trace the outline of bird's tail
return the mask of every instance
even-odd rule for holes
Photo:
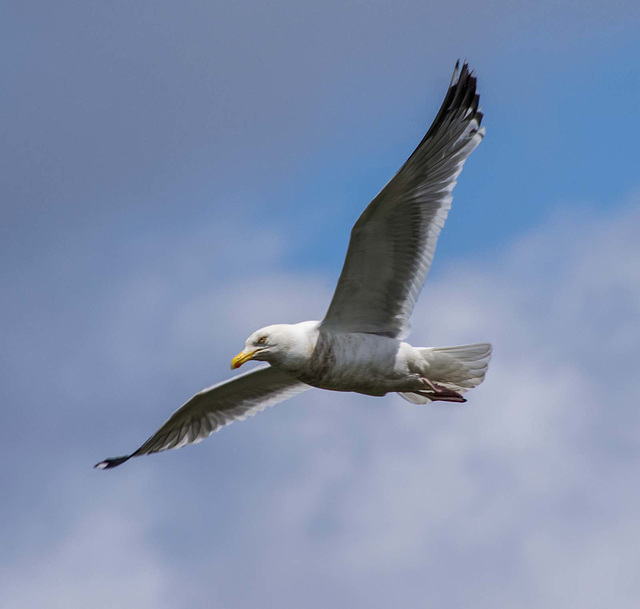
[[[423,404],[437,400],[441,401],[462,402],[466,400],[460,395],[479,385],[484,379],[492,353],[492,346],[486,342],[460,346],[429,348],[417,348],[426,361],[426,377],[435,386],[424,391],[405,393],[398,393],[401,397],[415,404]]]

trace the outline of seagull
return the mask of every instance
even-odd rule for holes
[[[439,235],[451,206],[453,189],[466,159],[485,136],[474,74],[457,62],[444,101],[431,127],[407,161],[366,208],[353,227],[344,266],[324,320],[272,325],[259,329],[248,337],[243,350],[230,361],[232,370],[251,360],[264,361],[265,365],[200,391],[177,410],[144,444],[130,454],[101,461],[95,468],[111,469],[133,458],[198,443],[233,421],[242,420],[310,388],[381,396],[394,391],[413,404],[425,404],[436,401],[465,402],[464,393],[482,383],[491,357],[491,344],[481,343],[450,347],[415,347],[404,341],[409,332],[409,319],[431,265]]]

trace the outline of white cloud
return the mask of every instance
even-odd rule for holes
[[[156,609],[172,606],[171,571],[161,558],[149,533],[151,519],[138,509],[132,508],[131,499],[136,493],[135,486],[141,487],[139,479],[135,484],[118,484],[116,492],[102,505],[89,510],[76,507],[73,520],[63,537],[50,541],[47,547],[34,543],[26,544],[22,559],[10,568],[0,572],[0,607],[10,609],[46,607],[50,609],[65,609],[87,607],[98,609],[112,609],[116,607],[130,607]],[[73,501],[68,501],[68,508],[73,509]]]
[[[198,447],[128,463],[129,472],[96,473],[88,494],[125,480],[103,504],[78,502],[72,479],[57,490],[66,496],[67,536],[43,542],[36,553],[0,575],[4,606],[175,606],[176,599],[187,599],[192,607],[226,606],[385,607],[601,607],[604,599],[617,608],[634,608],[640,595],[635,569],[640,553],[634,541],[640,527],[640,491],[636,484],[639,420],[635,383],[640,337],[640,204],[637,200],[611,218],[569,209],[506,251],[500,262],[466,261],[429,284],[414,316],[413,344],[450,344],[491,339],[496,352],[485,384],[469,394],[469,404],[416,407],[393,396],[381,399],[313,391],[244,423],[234,425]],[[330,281],[284,271],[276,253],[242,280],[230,276],[218,290],[206,290],[176,305],[170,287],[177,284],[189,294],[197,292],[198,278],[185,279],[182,264],[165,267],[158,288],[153,275],[138,274],[122,288],[134,306],[114,310],[112,323],[135,357],[129,359],[132,377],[140,373],[139,357],[151,371],[157,364],[155,398],[164,398],[160,379],[214,366],[202,361],[218,342],[224,352],[234,340],[264,323],[297,318],[328,303]],[[155,303],[157,318],[167,320],[168,343],[176,349],[176,359],[163,362],[162,349],[144,347],[146,339],[145,301]],[[141,393],[127,408],[130,418],[110,423],[110,433],[145,435],[135,411],[159,412],[158,403]],[[211,362],[226,364],[228,353],[217,353]],[[148,277],[152,289],[138,303]],[[117,349],[104,357],[119,357]]]
[[[237,594],[249,607],[262,596],[299,606],[307,590],[306,607],[323,607],[341,597],[352,606],[454,607],[549,606],[600,607],[604,599],[617,607],[635,607],[640,596],[640,585],[631,566],[640,564],[640,551],[632,541],[639,529],[640,492],[636,484],[638,448],[632,429],[639,429],[634,372],[640,362],[629,347],[640,343],[640,243],[640,210],[637,201],[613,217],[592,216],[586,222],[580,210],[567,211],[513,247],[497,265],[468,262],[428,288],[414,318],[415,328],[428,327],[431,345],[493,339],[495,356],[485,385],[471,393],[467,406],[413,407],[391,397],[381,401],[319,393],[304,399],[313,403],[295,423],[300,426],[319,426],[320,434],[301,434],[294,452],[303,462],[297,473],[260,499],[262,515],[253,524],[252,547],[243,548],[257,569],[250,593],[230,583],[229,595]],[[426,343],[416,331],[416,344]]]

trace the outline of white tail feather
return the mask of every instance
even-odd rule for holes
[[[430,381],[462,394],[480,384],[484,379],[492,353],[492,346],[486,342],[473,344],[450,347],[418,348],[425,360],[426,370],[425,374]],[[426,404],[433,400],[422,393],[398,393],[406,400],[415,404]]]

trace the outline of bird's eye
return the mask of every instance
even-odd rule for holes
[[[263,335],[257,340],[257,344],[265,344],[267,339],[267,336]]]

